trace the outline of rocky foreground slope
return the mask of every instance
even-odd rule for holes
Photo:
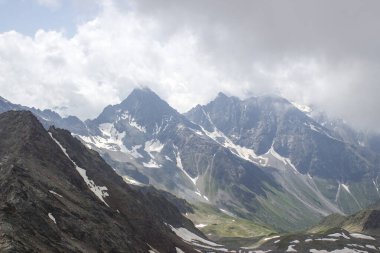
[[[143,193],[130,188],[96,152],[88,149],[78,140],[72,137],[68,131],[52,128],[47,132],[32,113],[23,111],[11,111],[0,114],[0,247],[0,252],[196,252],[193,248],[211,247],[218,248],[219,246],[206,240],[205,236],[188,220],[181,215],[177,208],[160,195],[147,192]]]

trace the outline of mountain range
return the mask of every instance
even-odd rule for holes
[[[0,111],[27,109],[33,112],[46,128],[51,125],[68,130],[88,148],[99,152],[104,160],[127,182],[139,186],[152,185],[158,189],[167,191],[196,205],[208,205],[230,217],[250,220],[261,226],[278,231],[293,231],[303,229],[316,224],[324,217],[333,213],[343,214],[352,214],[379,200],[380,196],[378,180],[380,156],[376,147],[376,136],[365,135],[325,117],[317,116],[299,105],[277,96],[266,96],[254,97],[243,100],[221,93],[212,101],[205,105],[198,105],[185,114],[180,114],[150,89],[136,89],[120,104],[107,106],[97,118],[83,122],[75,117],[62,118],[57,114],[48,110],[40,110],[12,104],[4,99],[0,99]]]

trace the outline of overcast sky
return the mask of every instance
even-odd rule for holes
[[[136,87],[147,85],[181,113],[198,104],[204,104],[214,98],[219,91],[244,98],[249,96],[265,94],[276,94],[301,103],[317,105],[332,115],[343,118],[359,127],[376,130],[380,124],[380,1],[374,0],[283,0],[279,1],[265,0],[258,1],[238,0],[129,0],[0,0],[0,95],[13,102],[41,108],[53,108],[63,115],[76,115],[83,119],[96,117],[106,105],[120,102]]]

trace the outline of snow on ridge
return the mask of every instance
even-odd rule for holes
[[[300,104],[296,102],[291,102],[291,104],[301,111],[305,113],[311,113],[312,111],[311,107],[310,107],[306,105]]]
[[[155,127],[153,133],[154,136],[156,136],[160,133],[165,131],[169,125],[168,123],[172,121],[173,120],[173,116],[171,115],[169,118],[165,117],[161,120],[161,124],[159,127],[157,123],[155,123]]]
[[[164,146],[159,140],[148,140],[150,141],[146,141],[144,146],[144,150],[153,158],[152,152],[155,152],[160,153],[162,150]]]
[[[152,153],[160,153],[165,145],[160,142],[160,141],[156,139],[151,139],[153,140],[146,141],[144,145],[144,150],[150,157],[151,158],[149,162],[143,162],[143,166],[149,168],[161,168],[162,166],[155,161],[155,154]]]
[[[335,140],[336,141],[342,142],[342,140],[340,140],[330,135],[327,131],[323,129],[319,126],[314,124],[315,123],[308,122],[307,124],[305,121],[304,125],[310,128],[311,130],[326,136],[331,139]]]
[[[67,157],[74,165],[76,169],[83,179],[89,188],[105,205],[109,207],[109,206],[104,199],[105,197],[109,196],[108,191],[107,193],[108,188],[105,186],[97,186],[93,180],[89,179],[87,175],[86,174],[86,170],[82,168],[81,168],[71,159],[66,150],[59,142],[59,141],[54,138],[52,134],[53,133],[48,132],[51,137],[61,149],[63,152]]]
[[[128,120],[129,125],[137,129],[141,132],[146,133],[146,128],[138,124],[134,118],[130,115],[128,111],[126,111],[117,119],[120,120]]]
[[[104,123],[99,125],[99,129],[103,135],[99,136],[94,135],[90,136],[74,135],[81,139],[85,143],[87,147],[91,148],[91,144],[98,148],[102,149],[106,149],[112,151],[119,151],[130,155],[135,158],[142,158],[143,156],[136,150],[141,149],[142,145],[136,145],[128,148],[124,145],[123,140],[126,136],[126,132],[119,132],[115,127],[113,123]]]
[[[103,136],[89,136],[75,135],[78,137],[87,144],[91,144],[99,148],[107,149],[113,151],[120,151],[126,153],[130,153],[131,151],[126,148],[123,143],[123,139],[127,133],[123,132],[119,132],[114,126],[114,124],[110,123],[104,123],[99,125],[99,130],[101,131],[102,135]]]
[[[120,132],[115,128],[114,124],[110,123],[104,123],[99,125],[99,129],[102,133],[104,137],[107,141],[107,143],[113,143],[119,146],[120,148],[125,150],[125,148],[122,141],[126,134],[125,132]]]
[[[197,180],[199,179],[199,175],[193,178],[184,168],[182,162],[180,155],[180,153],[178,150],[178,146],[177,148],[174,144],[173,147],[176,151],[175,155],[177,167],[183,172],[186,176],[193,184],[195,188],[195,189],[194,193],[200,197],[207,201],[209,201],[209,199],[207,196],[203,195],[202,194],[196,184],[197,184]]]
[[[233,154],[241,158],[250,162],[252,162],[258,165],[265,166],[267,165],[268,159],[264,157],[258,156],[254,151],[254,150],[235,144],[231,139],[226,136],[214,126],[214,131],[210,132],[205,129],[201,126],[202,129],[205,134],[213,140],[219,144],[230,150]]]
[[[188,173],[183,167],[182,161],[180,156],[180,152],[179,152],[177,147],[173,147],[178,151],[175,153],[176,159],[176,163],[178,168],[180,168],[183,173],[189,178],[194,185],[196,185],[197,181],[199,177],[200,176],[194,177],[196,178],[191,177]]]
[[[51,214],[53,213],[48,213],[48,217],[56,224],[57,224],[56,221],[55,217]]]
[[[346,234],[342,232],[343,233],[336,233],[327,235],[330,237],[336,237],[337,238],[342,237],[346,239],[350,239],[351,238],[346,235]]]
[[[49,190],[50,193],[57,196],[61,198],[63,198],[63,196],[51,190]]]
[[[233,154],[243,159],[253,163],[257,165],[263,166],[267,166],[268,159],[264,157],[256,155],[256,154],[253,150],[236,144],[228,137],[216,127],[208,113],[205,112],[202,107],[202,111],[204,115],[205,115],[209,122],[213,127],[214,128],[213,132],[210,132],[201,126],[200,126],[203,132],[210,138],[219,144],[230,150]],[[219,140],[222,139],[223,141]]]
[[[375,238],[371,236],[358,233],[351,233],[350,236],[358,239],[372,240],[376,240]]]

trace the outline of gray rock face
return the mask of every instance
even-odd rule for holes
[[[289,158],[300,173],[345,182],[359,180],[366,176],[371,176],[378,171],[378,165],[374,161],[378,158],[370,152],[364,154],[360,148],[351,146],[335,137],[333,132],[319,124],[299,110],[286,100],[278,97],[264,97],[252,98],[242,101],[237,98],[220,94],[215,100],[203,107],[198,106],[186,114],[189,119],[210,130],[215,127],[237,144],[254,150],[256,154],[261,155],[267,153],[272,146],[281,156]]]
[[[204,237],[174,206],[159,194],[132,190],[95,151],[88,150],[80,141],[72,137],[69,131],[52,128],[47,132],[36,118],[29,112],[19,112],[11,111],[0,114],[0,181],[1,189],[0,200],[1,231],[0,248],[2,252],[147,252],[153,248],[161,252],[176,252],[176,246],[186,252],[195,252],[192,248],[173,233],[168,225],[186,228],[199,236]]]

